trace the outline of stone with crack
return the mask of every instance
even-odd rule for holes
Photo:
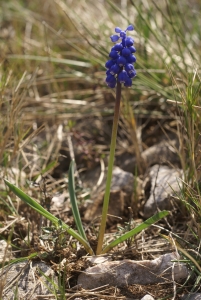
[[[175,253],[168,253],[170,254],[165,254],[153,260],[135,261],[130,260],[114,261],[109,261],[89,268],[84,272],[79,275],[78,280],[78,284],[81,285],[85,289],[92,289],[103,286],[108,284],[112,286],[122,287],[134,284],[138,284],[145,285],[149,284],[162,283],[173,279],[173,277],[176,282],[180,282],[186,279],[188,275],[188,270],[184,263],[174,262],[171,261],[179,259]]]

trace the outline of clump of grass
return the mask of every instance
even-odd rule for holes
[[[175,101],[170,101],[177,105],[180,118],[178,123],[178,127],[180,143],[180,156],[182,167],[184,171],[184,175],[183,188],[179,197],[186,207],[191,217],[192,229],[195,225],[196,229],[196,233],[195,234],[199,241],[201,236],[200,226],[201,214],[201,189],[200,183],[201,179],[200,164],[201,158],[200,149],[201,117],[201,108],[200,91],[201,83],[200,76],[196,70],[193,74],[189,74],[187,80],[182,82],[182,86],[179,86],[178,82],[174,78],[175,85],[177,85],[180,93],[180,98]]]

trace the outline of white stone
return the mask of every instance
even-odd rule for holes
[[[154,298],[150,295],[146,295],[140,300],[154,300]]]
[[[108,256],[92,256],[86,259],[91,262],[93,264],[98,264],[103,263],[107,261],[111,261],[112,258]]]

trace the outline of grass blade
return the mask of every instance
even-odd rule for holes
[[[78,61],[66,59],[51,57],[42,56],[26,55],[8,55],[8,58],[11,59],[31,60],[38,61],[47,62],[52,61],[50,62],[64,64],[75,66],[84,67],[88,68],[91,67],[91,64],[87,62],[82,61]]]
[[[39,253],[35,252],[29,255],[29,256],[17,258],[16,259],[12,259],[8,262],[4,262],[0,263],[0,268],[2,268],[6,266],[10,266],[17,263],[23,262],[27,260],[30,260],[37,257],[39,255],[37,254]]]
[[[15,195],[19,197],[20,199],[26,203],[32,208],[47,219],[51,221],[57,227],[60,221],[57,217],[54,216],[42,207],[42,206],[29,196],[27,195],[21,190],[14,185],[9,182],[8,180],[4,179],[5,183]],[[67,225],[63,222],[61,222],[61,227],[65,230],[72,236],[82,244],[86,250],[90,255],[93,255],[93,251],[92,249],[85,239]]]
[[[84,229],[82,223],[78,207],[77,202],[76,196],[75,193],[75,189],[74,172],[74,166],[75,164],[73,160],[70,165],[68,176],[69,184],[69,190],[70,198],[72,209],[73,214],[74,218],[79,234],[86,240],[87,240]]]
[[[147,228],[156,222],[168,215],[170,213],[167,211],[161,211],[148,219],[141,224],[139,225],[135,228],[131,230],[125,234],[113,241],[102,250],[101,254],[107,253],[109,251],[120,243],[121,243],[126,240],[130,238],[134,235],[135,235],[143,230]]]

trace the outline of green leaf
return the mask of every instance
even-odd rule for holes
[[[121,243],[130,238],[134,235],[138,234],[138,233],[147,228],[161,219],[168,215],[170,213],[167,211],[161,211],[148,219],[141,224],[136,227],[120,237],[115,240],[108,245],[102,250],[101,254],[103,254],[109,252],[109,251],[120,243]]]
[[[82,244],[86,250],[90,255],[93,255],[93,251],[92,249],[86,240],[75,231],[63,222],[43,208],[42,206],[29,196],[26,194],[21,190],[14,185],[9,182],[8,180],[4,179],[5,183],[15,195],[19,197],[20,199],[26,203],[32,208],[47,219],[51,221],[55,226],[58,226],[58,224],[61,224],[62,228],[66,230],[68,234],[69,234],[72,236]]]
[[[74,218],[79,234],[86,240],[87,240],[80,216],[79,210],[78,208],[77,201],[75,193],[75,189],[74,174],[74,161],[72,161],[70,165],[68,176],[69,184],[69,190],[70,198],[72,209],[73,214]]]

